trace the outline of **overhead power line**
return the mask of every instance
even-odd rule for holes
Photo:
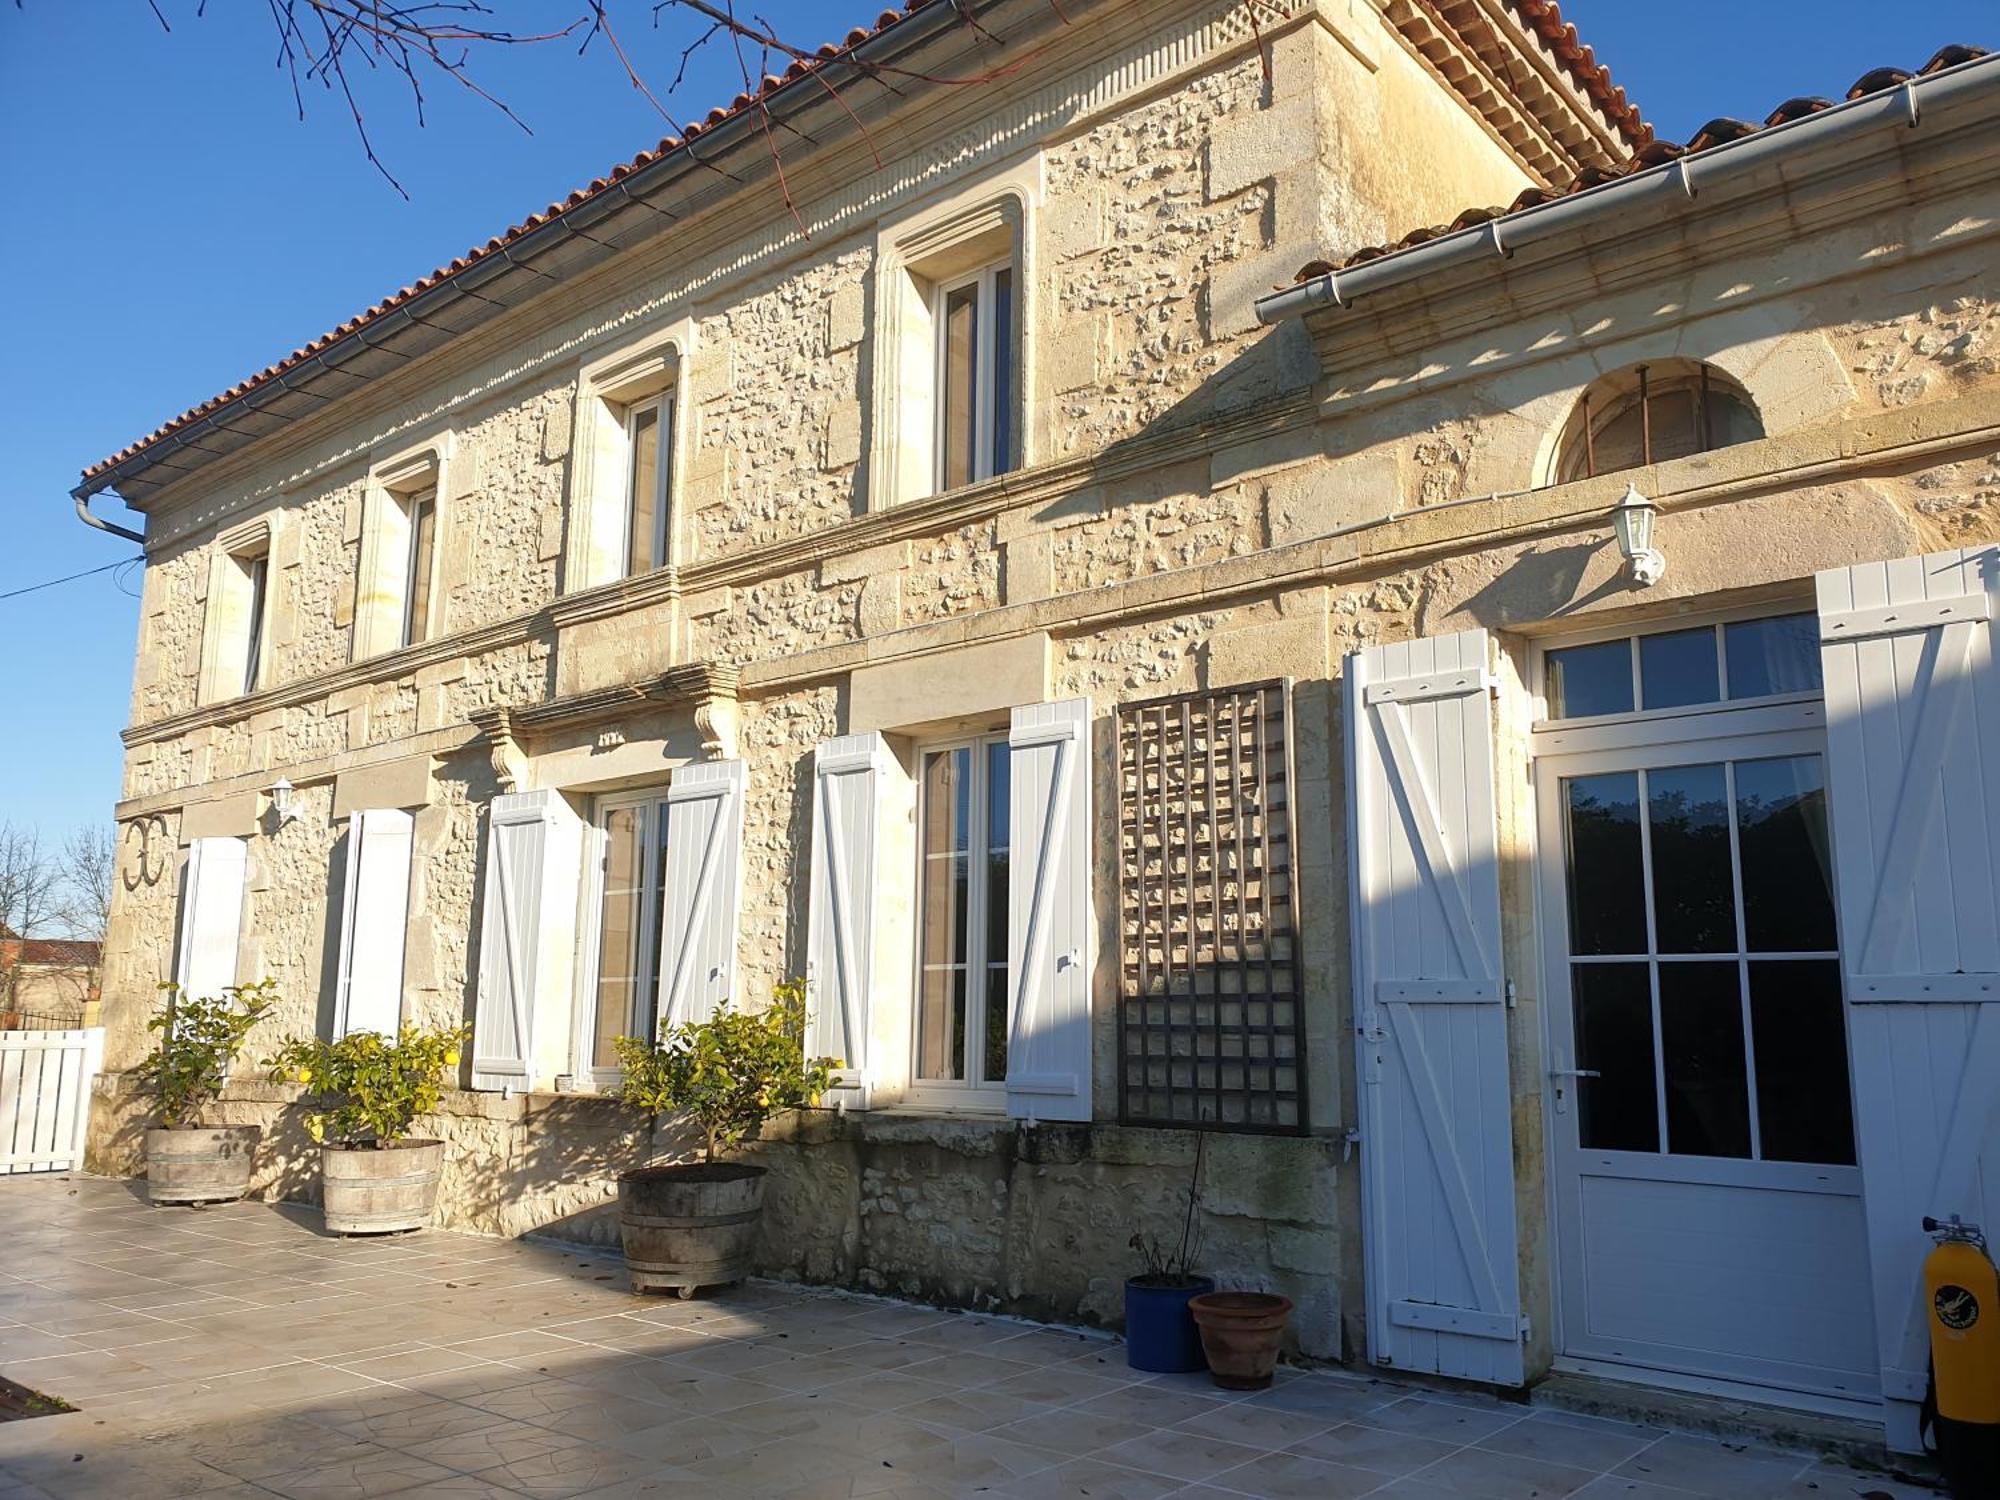
[[[5,600],[86,578],[122,567],[131,562],[143,560],[143,554],[136,554],[98,567],[6,591],[0,593],[0,600]]]

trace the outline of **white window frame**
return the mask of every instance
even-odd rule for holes
[[[641,892],[638,915],[636,969],[641,978],[651,969],[650,1024],[656,1026],[659,1018],[659,912],[663,895],[657,861],[651,858],[667,811],[668,783],[662,782],[622,791],[592,796],[585,840],[584,916],[571,1077],[578,1087],[596,1091],[617,1086],[623,1071],[615,1066],[598,1066],[595,1061],[608,848],[607,822],[611,813],[628,808],[640,808]]]
[[[205,607],[199,699],[203,703],[229,700],[256,692],[267,681],[271,576],[272,531],[268,520],[261,519],[230,529],[218,537],[210,565]]]
[[[1728,624],[1795,615],[1810,615],[1813,607],[1809,596],[1775,598],[1751,604],[1552,635],[1535,640],[1528,673],[1532,715],[1531,748],[1534,755],[1649,747],[1670,739],[1710,737],[1714,731],[1701,723],[1719,713],[1734,713],[1742,734],[1824,725],[1823,693],[1815,691],[1736,698],[1662,708],[1556,719],[1549,716],[1548,661],[1550,653],[1624,638],[1631,642],[1633,681],[1638,686],[1638,640],[1645,637],[1711,627],[1717,634],[1718,690],[1726,695],[1728,687],[1722,628]]]
[[[685,316],[586,364],[578,374],[571,427],[568,519],[563,546],[561,591],[567,594],[636,577],[630,569],[632,500],[633,424],[639,412],[657,406],[665,427],[661,434],[660,492],[653,573],[671,567],[677,560],[679,521],[673,501],[686,490],[680,473],[690,451],[689,405],[684,389],[690,378],[696,345],[695,323]]]
[[[876,235],[870,336],[872,436],[866,458],[867,509],[878,510],[939,494],[943,463],[939,444],[942,341],[937,328],[942,289],[959,286],[986,269],[1010,264],[1013,276],[1008,448],[996,472],[1017,472],[1039,461],[1047,418],[1039,410],[1035,345],[1039,219],[1046,194],[1042,155],[1036,151],[880,226]],[[990,457],[979,481],[994,478]]]
[[[952,487],[947,481],[947,368],[949,355],[946,316],[949,296],[970,286],[976,289],[973,372],[975,388],[974,434],[969,485],[983,482],[1012,469],[1012,452],[995,452],[994,430],[1002,404],[1014,404],[1019,363],[1018,348],[1008,360],[1009,388],[1004,394],[994,373],[1003,339],[1013,341],[1018,320],[1010,314],[1020,291],[1018,256],[1010,255],[934,285],[931,302],[934,349],[933,373],[933,492],[942,494]],[[1009,327],[997,327],[997,274],[1004,270],[1011,278]],[[1009,423],[1010,439],[1018,424]]]
[[[624,465],[622,530],[619,550],[626,577],[636,577],[665,568],[672,559],[674,469],[679,446],[674,426],[678,405],[676,387],[670,382],[662,391],[630,402],[624,408]],[[633,528],[637,511],[636,478],[638,447],[637,428],[640,418],[649,411],[655,413],[658,454],[655,470],[654,523],[650,552],[652,561],[646,569],[632,567]]]
[[[403,511],[407,546],[402,574],[401,625],[400,637],[403,647],[431,639],[437,614],[438,598],[436,566],[441,526],[440,494],[434,484],[425,484],[393,496]],[[418,524],[418,509],[423,502],[430,506],[431,532],[427,558],[421,544],[421,530]],[[426,563],[428,568],[423,619],[417,619],[414,608],[420,566]]]
[[[1009,730],[1005,728],[919,742],[916,748],[916,843],[912,898],[914,913],[908,1079],[902,1102],[915,1109],[1006,1113],[1006,1079],[984,1080],[987,973],[995,957],[984,950],[989,929],[991,891],[988,881],[990,779],[985,768],[990,746],[1009,746]],[[968,750],[974,785],[969,809],[967,933],[967,1005],[965,1078],[961,1080],[927,1079],[921,1074],[923,982],[928,966],[923,950],[924,904],[931,860],[924,851],[923,832],[930,809],[924,774],[930,755]],[[1004,951],[997,958],[1004,968],[1007,956]]]
[[[445,506],[452,442],[448,432],[373,465],[364,487],[362,528],[357,569],[351,657],[357,662],[435,639],[441,618],[442,593],[439,561],[444,555]],[[432,501],[429,591],[421,640],[413,640],[411,606],[418,557],[414,502],[427,493]]]

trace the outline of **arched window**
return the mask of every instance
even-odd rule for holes
[[[1707,365],[1678,359],[1635,365],[1602,378],[1587,388],[1566,424],[1558,444],[1553,480],[1558,483],[1653,463],[1761,438],[1763,426],[1746,392],[1730,378]]]

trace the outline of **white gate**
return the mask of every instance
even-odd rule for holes
[[[81,1169],[92,1085],[102,1063],[104,1031],[101,1027],[55,1031],[0,1031],[0,1175],[23,1172]]]

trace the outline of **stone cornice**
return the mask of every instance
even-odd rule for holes
[[[867,663],[918,657],[965,643],[974,624],[980,639],[999,639],[1041,631],[1069,635],[1104,623],[1218,606],[1311,584],[1349,582],[1471,551],[1588,526],[1608,531],[1610,510],[1627,483],[1635,483],[1669,514],[1813,486],[1896,472],[2000,451],[2000,391],[1988,390],[1949,401],[1859,415],[1812,431],[1747,443],[1655,466],[1534,490],[1471,499],[1387,515],[1316,538],[1185,569],[1146,575],[1103,587],[936,621],[864,639],[812,648],[742,666],[735,690],[752,699],[841,674]],[[119,818],[185,805],[189,789],[176,789],[121,802]],[[473,740],[478,730],[438,731],[416,742],[438,754]],[[262,771],[203,786],[204,795],[260,784]],[[328,773],[317,764],[284,768],[296,782]],[[626,702],[651,701],[643,689],[624,689]],[[404,741],[380,758],[408,754],[412,743]]]
[[[203,705],[126,728],[121,735],[127,747],[168,740],[201,728],[244,720],[272,709],[299,706],[347,689],[407,677],[426,667],[491,652],[586,621],[611,618],[675,599],[685,593],[778,577],[887,542],[914,539],[993,518],[1009,510],[1048,503],[1088,486],[1118,480],[1309,425],[1315,417],[1313,396],[1303,391],[1251,403],[1211,418],[1140,435],[1085,457],[1065,459],[855,518],[810,533],[721,558],[608,583],[560,597],[526,613],[224,701]]]

